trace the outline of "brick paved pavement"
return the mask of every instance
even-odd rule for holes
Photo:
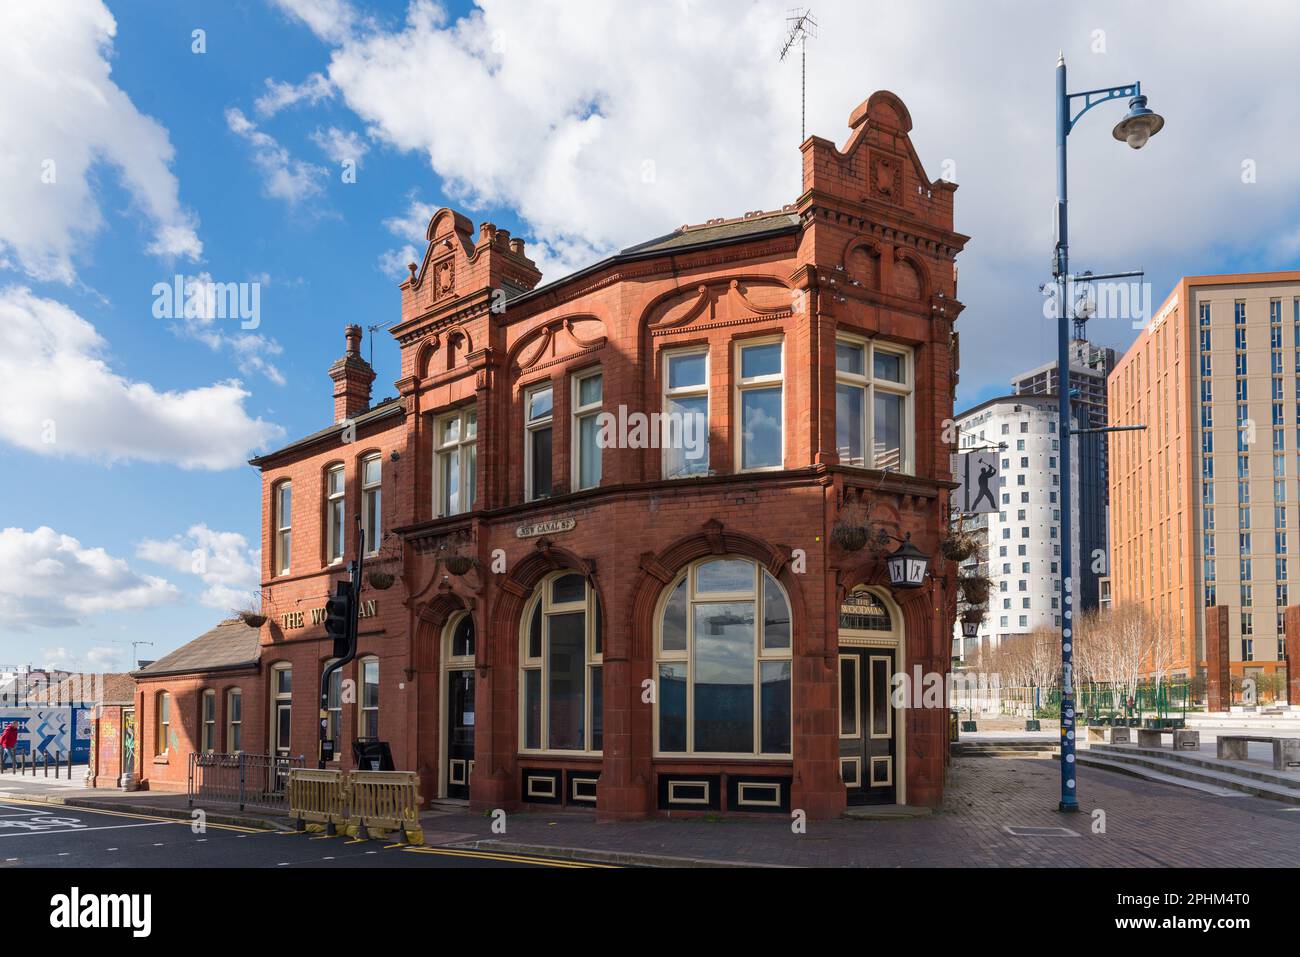
[[[1079,792],[1083,813],[1066,816],[1054,811],[1059,784],[1059,764],[1048,759],[954,759],[945,806],[933,816],[910,820],[810,822],[805,835],[793,835],[786,819],[659,820],[620,824],[596,824],[592,815],[571,813],[518,813],[508,816],[506,836],[493,836],[487,817],[465,814],[425,816],[428,842],[471,834],[483,841],[496,839],[507,843],[776,865],[876,867],[938,866],[949,867],[1150,867],[1155,866],[1300,867],[1300,813],[1282,804],[1248,796],[1225,798],[1093,769],[1081,772]],[[1037,827],[1066,826],[1080,837],[1016,837],[1003,830],[1006,825]],[[1106,833],[1092,833],[1093,809],[1105,810]]]
[[[954,758],[944,807],[934,815],[917,819],[810,822],[805,835],[794,835],[785,817],[667,820],[597,825],[592,814],[564,812],[515,813],[508,816],[506,835],[492,835],[490,818],[466,813],[425,813],[426,843],[492,842],[619,853],[767,865],[881,867],[1025,867],[1048,866],[1111,867],[1300,867],[1300,809],[1254,797],[1222,797],[1091,768],[1081,769],[1079,795],[1083,813],[1067,816],[1054,812],[1059,783],[1059,764],[1049,759]],[[154,807],[180,815],[187,814],[185,795],[83,789],[82,794],[30,786],[24,794],[110,807]],[[1080,834],[1077,838],[1016,837],[1003,830],[1005,826],[1066,827]],[[1092,810],[1105,810],[1106,834],[1092,834]],[[236,809],[213,806],[209,812],[237,814]]]

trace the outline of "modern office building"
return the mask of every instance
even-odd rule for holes
[[[1105,573],[1109,558],[1109,496],[1106,434],[1099,431],[1079,435],[1075,444],[1078,480],[1074,487],[1077,498],[1077,521],[1072,528],[1084,563],[1075,565],[1079,586],[1076,594],[1080,611],[1090,611],[1100,604],[1099,580]],[[1116,362],[1116,352],[1112,348],[1098,346],[1083,338],[1074,338],[1069,345],[1072,407],[1080,428],[1101,429],[1108,425],[1107,379]],[[1058,395],[1059,363],[1054,361],[1014,377],[1011,383],[1015,394]]]
[[[1146,429],[1109,436],[1113,602],[1140,601],[1170,629],[1167,673],[1192,675],[1205,668],[1206,607],[1229,606],[1231,668],[1236,675],[1273,671],[1284,661],[1283,610],[1296,597],[1289,587],[1300,539],[1295,533],[1300,517],[1300,271],[1183,278],[1111,374],[1108,384],[1112,425],[1146,425]]]
[[[964,517],[965,528],[974,532],[980,545],[975,555],[965,564],[968,569],[986,572],[992,581],[987,613],[976,638],[962,639],[959,625],[955,635],[959,643],[957,657],[966,660],[977,646],[992,645],[1011,635],[1027,634],[1040,627],[1060,626],[1061,526],[1062,509],[1059,478],[1060,437],[1056,395],[1007,395],[984,402],[957,416],[960,451],[992,447],[1000,449],[999,513]],[[1074,589],[1078,594],[1081,547],[1077,537],[1073,545]],[[1077,489],[1079,465],[1077,455],[1070,466]],[[1074,522],[1078,525],[1078,507],[1076,502]]]

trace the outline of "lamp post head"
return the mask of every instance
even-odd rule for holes
[[[1147,107],[1147,98],[1142,94],[1131,99],[1129,112],[1114,128],[1113,135],[1116,140],[1124,141],[1132,148],[1136,150],[1145,146],[1149,139],[1160,131],[1164,124],[1164,118]]]
[[[892,585],[897,588],[918,588],[923,585],[930,559],[910,542],[910,532],[900,548],[888,556],[886,564]]]

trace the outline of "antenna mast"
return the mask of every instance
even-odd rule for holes
[[[801,144],[806,138],[806,39],[817,37],[817,22],[809,8],[796,8],[789,11],[787,22],[790,26],[790,30],[780,54],[780,61],[784,61],[791,50],[797,44],[801,50]]]

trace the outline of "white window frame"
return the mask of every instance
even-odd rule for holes
[[[275,483],[272,490],[272,507],[276,532],[273,561],[273,573],[277,576],[289,575],[291,569],[292,549],[292,483],[289,479]],[[285,498],[288,493],[288,513],[286,517]]]
[[[341,463],[327,468],[325,478],[326,514],[326,566],[342,564],[345,555],[346,501],[346,492],[345,469]],[[338,480],[337,489],[332,486],[336,476]]]
[[[599,487],[603,480],[603,452],[597,440],[596,456],[600,459],[600,474],[594,484],[582,485],[582,463],[581,423],[586,419],[598,417],[604,407],[604,394],[603,369],[598,366],[573,376],[571,390],[571,430],[570,434],[572,487],[576,491]],[[601,381],[601,397],[599,401],[581,405],[581,384],[598,377]]]
[[[525,389],[523,393],[525,501],[538,501],[555,495],[554,476],[555,433],[554,426],[555,396],[553,381],[545,380]],[[548,495],[539,497],[534,493],[533,456],[532,452],[533,434],[548,428],[551,432],[551,490]],[[533,396],[543,391],[551,391],[551,408],[550,413],[535,420],[529,419],[529,412]]]
[[[700,345],[663,350],[662,355],[662,380],[661,411],[664,416],[668,416],[670,399],[704,396],[705,402],[704,470],[700,473],[682,473],[678,475],[669,474],[670,453],[674,450],[668,448],[669,431],[666,426],[660,430],[664,447],[661,451],[661,472],[664,479],[701,477],[709,475],[710,469],[709,429],[711,416],[711,399],[709,387],[711,371],[711,357],[707,345]],[[703,384],[670,389],[669,368],[672,359],[701,354],[705,359]]]
[[[170,746],[170,734],[172,694],[167,691],[160,691],[155,697],[155,755],[164,756],[168,754]]]
[[[853,467],[876,469],[874,446],[875,412],[875,393],[879,391],[903,397],[902,445],[899,474],[915,474],[915,451],[916,441],[915,418],[915,354],[913,348],[897,343],[880,341],[840,330],[836,337],[836,342],[863,348],[864,372],[860,375],[840,370],[836,362],[835,382],[837,386],[841,384],[856,386],[864,391],[862,448],[864,454],[862,463],[853,463],[841,458],[841,464]],[[876,350],[901,357],[904,383],[876,379],[874,375],[874,360]],[[838,422],[835,432],[838,439]]]
[[[471,404],[434,418],[434,442],[433,497],[435,517],[448,517],[473,511],[477,503],[477,404]],[[444,460],[454,453],[457,457],[462,507],[453,512],[447,502],[447,489],[443,488]],[[445,426],[453,421],[458,422],[457,438],[448,442],[443,439]],[[474,463],[470,464],[468,450],[474,447]],[[473,489],[473,495],[465,502],[466,489]]]
[[[290,662],[281,662],[272,666],[271,671],[270,691],[271,707],[269,740],[271,744],[272,756],[291,754],[292,722],[292,682],[293,668]],[[279,741],[279,713],[282,707],[288,707],[290,712],[290,741],[283,742]],[[279,692],[279,675],[286,672],[290,675],[290,691],[286,693]]]
[[[234,688],[226,690],[226,730],[225,747],[227,752],[239,754],[242,750],[242,689]],[[240,699],[239,718],[234,717],[235,713],[233,703],[234,699]],[[236,746],[235,737],[235,730],[238,729],[239,746]]]
[[[554,582],[569,575],[583,575],[574,569],[564,569],[548,575],[540,582],[532,599],[526,604],[520,627],[519,682],[519,754],[582,755],[602,755],[603,750],[591,748],[595,715],[593,711],[593,670],[600,667],[603,681],[603,637],[600,651],[596,650],[596,619],[598,598],[590,581],[586,581],[585,596],[582,602],[552,602],[552,587]],[[584,746],[582,750],[549,748],[549,617],[569,613],[584,612],[584,645],[586,649],[586,661],[584,671]],[[527,675],[528,671],[540,671],[541,710],[539,724],[539,748],[527,748]],[[529,632],[539,602],[541,603],[542,623],[539,657],[529,657]]]
[[[736,341],[733,355],[734,369],[733,406],[735,415],[733,465],[736,472],[754,472],[777,471],[783,470],[786,450],[784,386],[784,337],[780,334]],[[781,436],[780,461],[775,465],[754,467],[747,469],[743,467],[744,455],[743,395],[745,391],[769,389],[777,387],[780,393],[780,428]],[[753,347],[774,344],[780,344],[780,371],[774,375],[742,377],[743,350]]]
[[[366,717],[370,712],[374,712],[375,739],[379,739],[379,715],[381,700],[381,690],[380,659],[374,655],[368,655],[358,659],[357,668],[357,738],[371,738],[366,733]],[[366,705],[365,700],[366,679],[365,670],[368,664],[373,664],[375,671],[374,685],[376,690],[376,701],[374,705]]]
[[[204,753],[210,753],[216,751],[216,689],[205,689],[202,693],[200,699],[200,750]]]
[[[710,555],[692,562],[665,587],[656,606],[654,625],[654,675],[657,681],[662,663],[685,663],[687,676],[686,707],[686,752],[663,752],[660,745],[660,700],[657,694],[653,708],[653,755],[662,759],[705,758],[712,760],[742,758],[779,761],[792,759],[792,753],[762,752],[762,664],[772,661],[789,661],[791,668],[790,734],[791,748],[794,742],[794,629],[793,606],[785,587],[772,575],[791,615],[789,648],[767,648],[762,626],[764,570],[762,564],[748,557],[735,555]],[[752,600],[756,607],[754,638],[752,751],[725,753],[695,751],[694,719],[695,659],[695,623],[694,606],[699,603],[738,602]],[[753,567],[754,586],[746,592],[701,592],[696,590],[696,570],[701,566],[718,560],[744,562]],[[675,590],[684,579],[687,587],[687,642],[684,650],[663,650],[663,619],[665,610]],[[839,685],[837,679],[836,692],[838,702]]]
[[[382,500],[383,458],[382,454],[378,453],[364,456],[359,463],[360,504],[363,529],[365,533],[365,554],[370,557],[379,553],[383,531],[382,524]],[[367,482],[366,477],[367,465],[372,462],[377,463],[379,470],[379,478],[372,482]],[[371,514],[373,510],[376,528],[371,528]],[[375,499],[372,510],[371,498]]]

